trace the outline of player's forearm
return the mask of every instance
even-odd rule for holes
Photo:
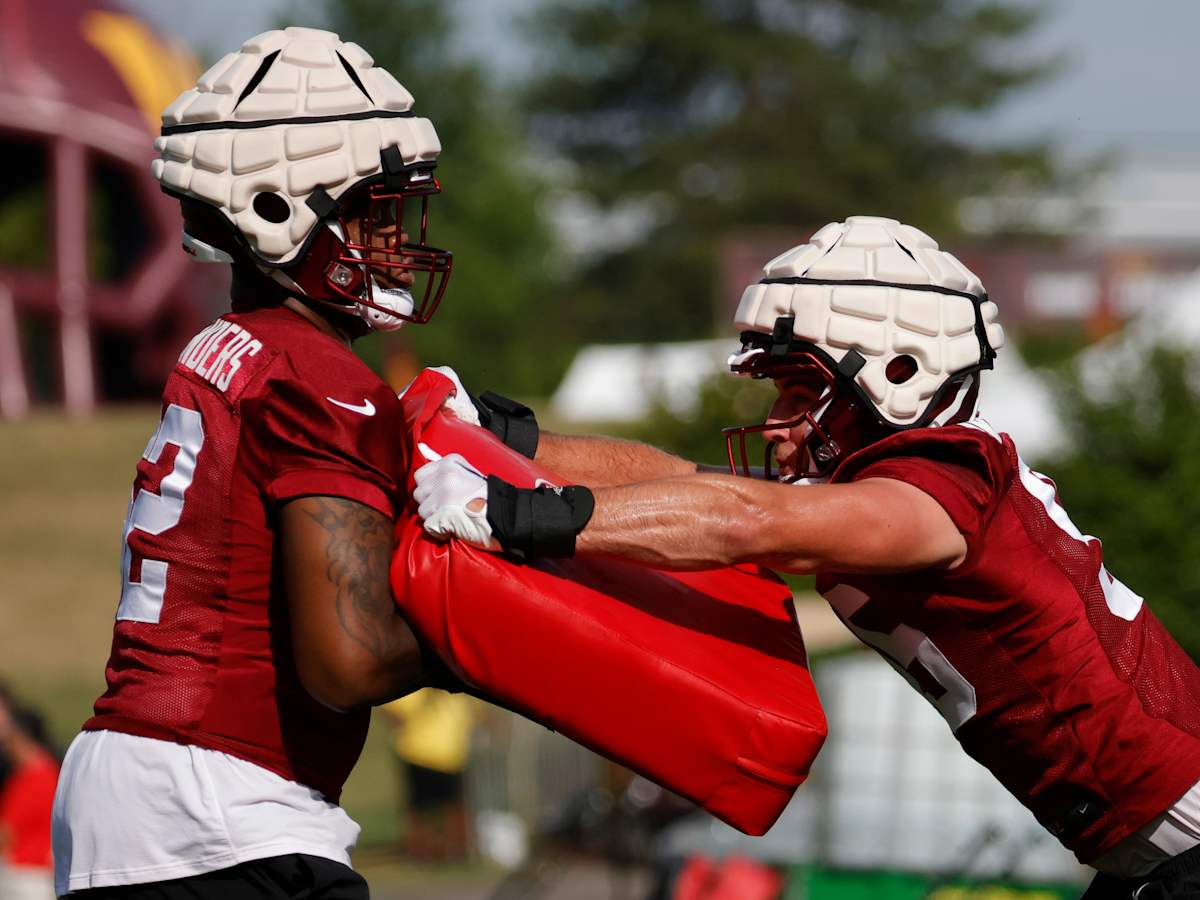
[[[437,662],[427,658],[411,629],[401,617],[393,614],[392,621],[379,621],[370,625],[372,649],[365,654],[359,650],[324,660],[321,671],[313,675],[314,666],[309,664],[307,677],[301,676],[307,691],[322,704],[341,710],[389,702],[431,684],[435,676]],[[361,633],[366,627],[361,623],[354,629]]]
[[[429,669],[420,644],[406,621],[393,611],[389,619],[376,621],[374,627],[377,638],[377,652],[373,652],[369,659],[360,659],[355,665],[353,675],[342,683],[342,696],[346,707],[381,704],[408,694],[429,683]]]
[[[697,473],[629,484],[519,488],[494,475],[486,479],[459,455],[451,454],[419,469],[413,494],[427,531],[438,537],[457,536],[478,547],[503,549],[523,558],[580,554],[623,558],[673,569],[694,569],[750,562],[794,572],[897,572],[957,564],[965,555],[965,540],[941,506],[922,490],[902,482],[879,478],[851,484],[796,486],[728,475]]]
[[[538,463],[571,483],[595,486],[625,484],[696,473],[696,464],[644,443],[607,437],[566,435],[542,431],[535,459]]]
[[[898,572],[956,565],[966,555],[964,538],[938,504],[916,487],[886,479],[873,479],[852,485],[786,486],[753,479],[719,475],[700,475],[596,489],[593,515],[576,540],[576,553],[622,557],[665,568],[693,569],[750,562],[803,575],[825,571],[860,572]]]
[[[398,614],[385,575],[372,585],[346,583],[338,593],[337,608],[340,634],[333,638],[340,646],[330,654],[331,671],[323,683],[324,697],[320,699],[338,708],[346,709],[363,705],[375,705],[407,694],[425,685],[428,679],[421,646],[407,621]]]
[[[749,480],[717,475],[705,475],[682,478],[668,478],[653,482],[605,487],[595,490],[595,511],[576,541],[576,554],[619,557],[665,568],[688,570],[764,560],[766,548],[755,533],[761,526],[752,499],[746,496]]]

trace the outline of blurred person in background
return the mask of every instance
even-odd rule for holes
[[[472,734],[475,722],[474,700],[466,694],[426,689],[405,696],[382,707],[394,724],[393,747],[399,766],[405,822],[403,836],[404,853],[415,860],[452,860],[464,858],[467,852],[467,822],[464,774],[469,760]]]
[[[41,719],[32,711],[17,704],[8,688],[0,683],[0,754],[8,773],[0,786],[0,898],[7,900],[50,900],[55,897],[51,846],[51,813],[59,769],[58,762],[48,748]]]
[[[184,250],[196,259],[232,265],[232,308],[184,346],[163,390],[161,422],[138,464],[124,531],[122,583],[104,694],[67,753],[53,813],[57,892],[81,898],[289,898],[366,900],[368,885],[349,865],[359,828],[337,804],[343,783],[362,750],[372,706],[429,684],[434,666],[395,607],[388,585],[394,516],[402,497],[404,421],[398,398],[349,348],[357,337],[428,320],[441,299],[451,255],[425,243],[429,200],[441,190],[433,173],[440,148],[432,123],[413,114],[411,95],[361,48],[327,31],[292,28],[260,34],[223,58],[165,110],[153,175],[182,206]]]
[[[763,479],[700,473],[696,465],[648,446],[600,438],[541,435],[535,459],[569,483],[521,490],[494,476],[485,478],[460,456],[450,455],[417,470],[415,495],[427,531],[526,559],[577,554],[621,558],[678,570],[747,563],[818,577],[815,585],[850,629],[902,673],[940,712],[967,753],[991,771],[1081,861],[1098,870],[1085,898],[1200,897],[1200,671],[1137,594],[1105,569],[1100,540],[1079,531],[1059,502],[1053,482],[1025,466],[1009,436],[997,433],[976,413],[979,379],[1004,343],[996,308],[976,276],[919,230],[886,218],[856,217],[821,228],[810,241],[766,263],[762,281],[747,288],[735,317],[743,345],[729,360],[734,373],[773,380],[778,396],[765,424],[726,429],[731,467],[748,476],[747,436],[760,435],[767,441]]]

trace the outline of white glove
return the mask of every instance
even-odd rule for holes
[[[455,387],[455,391],[447,397],[443,404],[443,408],[448,410],[453,416],[461,421],[478,426],[480,425],[478,413],[465,388],[462,384],[456,372],[449,366],[429,367],[450,379]]]
[[[474,546],[487,550],[499,550],[501,545],[493,538],[491,527],[487,520],[487,479],[458,453],[439,458],[436,453],[423,444],[418,444],[419,451],[432,461],[421,466],[414,474],[415,487],[413,495],[418,504],[418,512],[428,533],[439,538],[457,537]]]
[[[477,426],[481,424],[476,409],[456,372],[450,366],[436,366],[428,369],[438,372],[451,380],[455,389],[443,402],[442,408],[447,409],[453,416],[461,421]],[[397,396],[402,399],[417,379],[413,379]]]

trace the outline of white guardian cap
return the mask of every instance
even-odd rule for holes
[[[200,260],[233,261],[229,240],[252,261],[293,293],[356,310],[372,327],[390,329],[406,321],[426,322],[440,300],[451,265],[451,254],[426,244],[429,198],[441,190],[434,172],[441,145],[431,122],[412,113],[413,96],[361,48],[328,31],[293,27],[260,34],[220,60],[165,110],[152,173],[166,192],[185,201],[185,250]],[[216,215],[194,215],[198,203]],[[410,290],[420,276],[423,290]]]
[[[742,337],[742,349],[729,360],[733,372],[777,379],[803,371],[828,382],[817,407],[810,411],[815,469],[826,473],[846,454],[870,442],[865,436],[836,439],[829,430],[836,422],[852,420],[851,410],[865,412],[875,439],[892,431],[960,422],[975,412],[979,371],[990,368],[1004,338],[996,304],[989,300],[978,277],[922,231],[888,218],[857,216],[821,228],[810,240],[765,263],[762,280],[746,288],[734,318]],[[733,436],[744,434],[746,429],[726,429]]]

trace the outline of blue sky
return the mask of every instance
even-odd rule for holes
[[[1055,82],[1026,93],[993,113],[982,129],[1001,135],[1021,135],[1055,131],[1068,149],[1080,151],[1113,148],[1142,155],[1177,155],[1200,159],[1200,85],[1193,59],[1200,30],[1200,4],[1192,0],[1050,0],[1048,18],[1026,48],[1031,55],[1059,49],[1067,54],[1068,68]],[[223,52],[247,37],[271,26],[285,9],[293,7],[291,0],[205,0],[125,0],[126,5],[143,13],[162,30],[176,34],[203,51]],[[460,0],[461,11],[472,21],[464,47],[507,72],[519,67],[524,54],[519,31],[511,25],[513,16],[536,5],[537,0]]]
[[[1044,25],[1031,41],[1030,51],[1064,50],[1068,69],[1055,81],[1017,98],[994,115],[994,128],[1016,132],[1038,129],[1059,131],[1073,148],[1085,149],[1108,146],[1151,154],[1176,153],[1200,157],[1200,79],[1196,79],[1195,46],[1200,30],[1200,4],[1190,0],[1146,0],[1140,3],[1115,0],[1056,0]]]

